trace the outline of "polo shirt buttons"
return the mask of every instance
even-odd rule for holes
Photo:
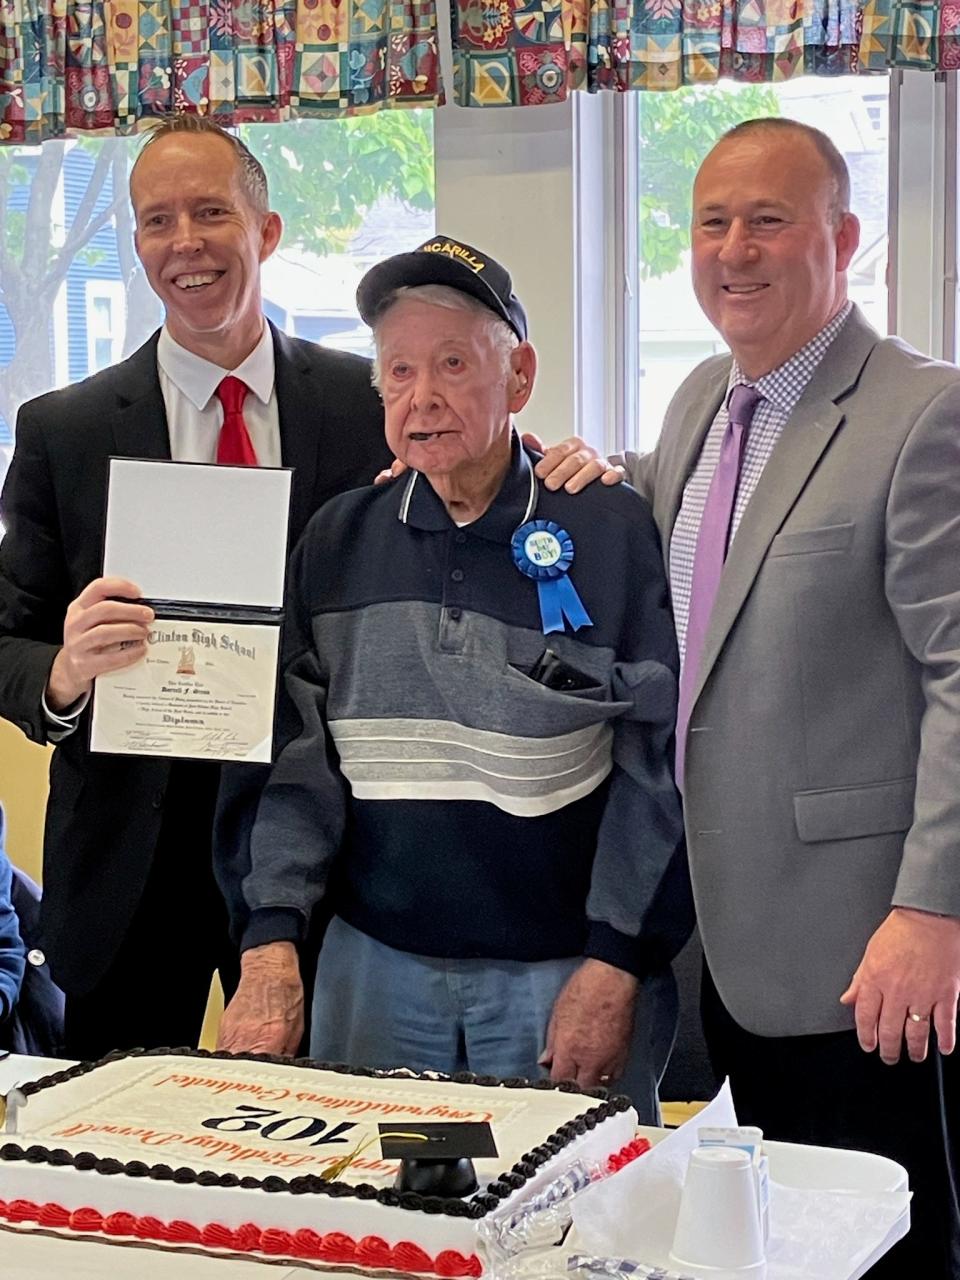
[[[467,539],[467,535],[461,531],[455,535],[455,542],[460,545],[466,544]]]
[[[456,622],[460,620],[462,616],[462,611],[460,607],[455,606],[448,609],[448,617],[453,621]]]
[[[465,577],[464,573],[461,569],[457,568],[452,570],[450,576],[452,580],[457,583],[461,583]]]

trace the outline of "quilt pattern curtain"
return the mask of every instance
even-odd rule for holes
[[[863,9],[859,61],[860,67],[865,70],[883,70],[891,66],[931,71],[960,69],[960,3],[950,0],[932,3],[906,3],[899,0],[868,0]]]
[[[436,106],[441,100],[435,0],[0,0],[0,140],[7,143],[35,143],[73,131],[131,133],[146,119],[176,111],[200,111],[225,124],[358,114],[385,106]]]
[[[438,57],[436,0],[0,0],[0,143],[33,143],[74,132],[132,133],[151,117],[176,111],[201,111],[226,124],[359,114],[383,107],[436,106],[443,100]],[[931,71],[960,68],[960,0],[452,0],[455,101],[465,106],[538,105],[561,101],[573,90],[670,90],[727,77],[756,83],[784,80],[799,74],[830,75],[908,67]]]
[[[688,84],[712,83],[722,77],[757,83],[785,80],[799,74],[830,75],[883,71],[894,66],[938,70],[960,66],[960,0],[932,0],[928,4],[899,0],[516,0],[454,0],[455,100],[463,106],[535,105],[563,100],[571,90],[674,90]]]

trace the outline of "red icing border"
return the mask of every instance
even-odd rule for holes
[[[354,1263],[367,1267],[428,1274],[449,1278],[482,1276],[482,1262],[476,1254],[466,1256],[454,1250],[443,1250],[434,1259],[414,1242],[402,1241],[392,1247],[379,1236],[367,1236],[355,1241],[344,1233],[332,1232],[322,1236],[307,1228],[290,1232],[275,1227],[261,1228],[249,1222],[234,1230],[215,1222],[201,1228],[180,1219],[166,1223],[154,1217],[117,1212],[105,1216],[94,1208],[84,1207],[71,1211],[53,1202],[41,1204],[19,1198],[8,1202],[0,1201],[0,1218],[15,1224],[33,1221],[42,1227],[73,1230],[83,1234],[102,1234],[113,1237],[134,1237],[139,1240],[217,1248],[242,1253],[259,1253],[335,1264]],[[608,1157],[604,1168],[607,1175],[614,1174],[650,1149],[651,1142],[639,1137]]]
[[[43,1227],[66,1228],[85,1234],[102,1234],[113,1237],[132,1236],[140,1240],[213,1247],[244,1253],[255,1253],[331,1263],[357,1263],[365,1267],[421,1272],[447,1278],[481,1276],[483,1268],[478,1255],[465,1256],[454,1250],[443,1250],[433,1259],[414,1242],[402,1241],[392,1247],[379,1236],[367,1236],[357,1241],[342,1233],[332,1232],[322,1236],[306,1228],[291,1232],[272,1227],[263,1229],[249,1222],[234,1230],[213,1222],[201,1228],[181,1220],[165,1223],[151,1216],[138,1217],[123,1211],[107,1215],[86,1206],[72,1212],[54,1203],[39,1204],[23,1199],[6,1202],[0,1200],[0,1217],[14,1224],[34,1222]]]
[[[608,1157],[605,1167],[606,1175],[614,1174],[650,1149],[652,1145],[647,1138],[638,1137],[615,1153]]]

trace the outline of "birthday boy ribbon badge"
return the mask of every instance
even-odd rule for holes
[[[537,582],[543,634],[564,630],[567,621],[574,631],[593,623],[568,575],[574,558],[574,545],[570,534],[555,522],[537,519],[524,523],[514,532],[511,543],[512,558],[520,571]]]

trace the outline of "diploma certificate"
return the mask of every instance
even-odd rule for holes
[[[147,653],[135,666],[98,677],[95,690],[90,747],[99,752],[250,762],[270,762],[280,635],[279,626],[157,618],[149,635]]]

